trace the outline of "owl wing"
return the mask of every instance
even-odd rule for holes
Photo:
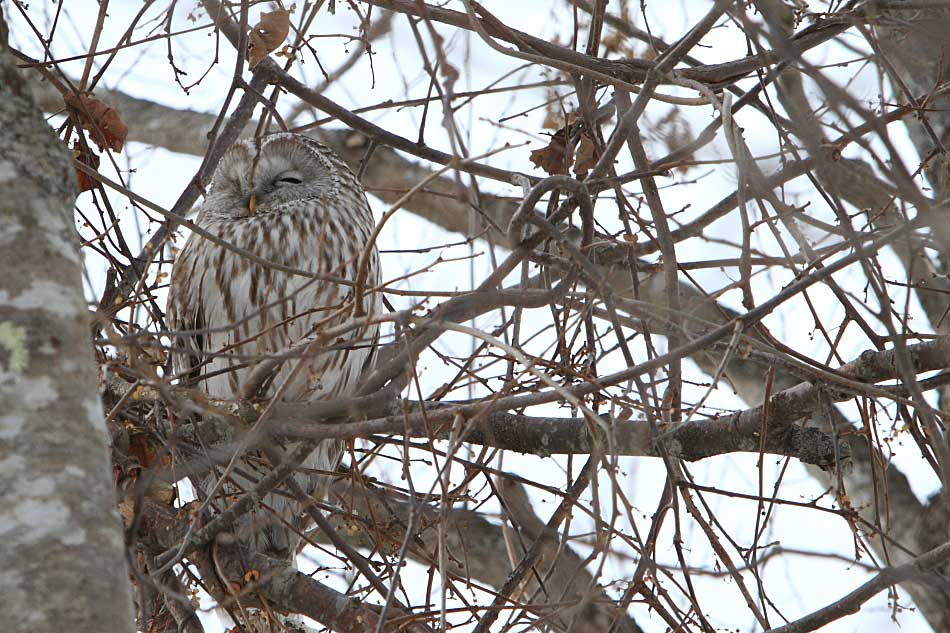
[[[201,288],[202,284],[200,267],[196,266],[198,255],[198,241],[190,237],[176,259],[171,275],[166,313],[166,322],[170,331],[174,333],[172,337],[171,370],[185,385],[192,386],[198,381],[204,361],[206,346],[205,330],[207,321],[203,304]]]

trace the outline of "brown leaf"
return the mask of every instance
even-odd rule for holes
[[[529,158],[535,166],[541,168],[549,175],[562,174],[567,172],[563,167],[564,160],[564,146],[556,146],[554,143],[542,149],[531,151]]]
[[[562,128],[552,136],[550,143],[544,149],[534,150],[530,153],[529,158],[535,166],[541,168],[549,175],[562,174],[566,174],[568,164],[569,164],[566,145],[570,137],[570,125]]]
[[[109,149],[116,152],[121,151],[128,134],[128,128],[115,110],[93,96],[69,93],[64,96],[64,102],[68,107],[75,122],[81,127],[89,131],[90,137],[100,150]]]
[[[290,13],[285,9],[278,9],[272,12],[262,14],[259,22],[251,29],[248,47],[248,55],[249,65],[252,70],[266,57],[281,46],[289,34],[290,24]]]
[[[586,132],[582,134],[575,157],[574,168],[575,175],[579,176],[588,172],[593,168],[597,161],[595,144],[589,134]]]
[[[71,149],[72,155],[74,160],[93,169],[97,169],[100,163],[99,156],[94,153],[91,149],[86,149],[76,142]],[[75,168],[79,187],[79,193],[96,188],[97,183],[95,179],[80,169]]]

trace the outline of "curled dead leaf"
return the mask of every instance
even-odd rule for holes
[[[90,149],[82,146],[78,141],[71,149],[72,156],[74,160],[94,170],[97,169],[100,163],[100,158]],[[93,177],[78,168],[75,168],[80,193],[95,188],[97,183]]]
[[[102,150],[107,148],[117,152],[121,151],[128,134],[128,128],[114,109],[92,96],[73,93],[67,93],[63,99],[69,110],[71,116],[78,126],[87,130],[92,141]]]
[[[248,47],[248,55],[249,65],[252,70],[272,52],[280,48],[289,33],[290,25],[290,13],[285,9],[278,9],[271,12],[262,14],[258,23],[251,29]]]
[[[586,132],[582,134],[576,153],[573,168],[575,175],[580,176],[589,172],[595,166],[597,161],[595,145],[589,133]]]
[[[534,165],[542,169],[549,175],[566,174],[569,163],[567,144],[570,138],[571,126],[567,126],[557,131],[551,138],[550,142],[545,148],[531,151],[529,158]]]
[[[569,166],[573,163],[574,172],[578,175],[586,173],[596,164],[596,149],[592,138],[586,130],[577,141],[573,136],[579,131],[581,124],[574,116],[568,114],[568,123],[552,135],[550,143],[544,148],[532,151],[529,158],[535,166],[541,168],[550,175],[567,174]]]

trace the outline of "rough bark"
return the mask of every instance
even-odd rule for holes
[[[109,437],[96,389],[96,367],[91,346],[86,305],[82,295],[80,249],[72,221],[72,204],[76,195],[75,179],[67,150],[49,127],[16,71],[4,45],[0,43],[0,271],[0,445],[0,620],[5,631],[22,632],[94,631],[106,633],[133,631],[131,593],[125,566],[123,535],[115,507],[108,448]]]

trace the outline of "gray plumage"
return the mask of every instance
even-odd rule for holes
[[[216,399],[236,399],[256,368],[290,349],[298,351],[313,343],[306,358],[285,360],[263,385],[257,397],[303,402],[353,394],[359,376],[371,362],[378,334],[377,325],[353,324],[353,286],[298,275],[254,263],[244,256],[192,233],[176,259],[171,276],[167,312],[168,328],[178,333],[172,366],[176,373]],[[300,135],[281,133],[235,144],[222,157],[195,223],[238,248],[283,266],[355,281],[361,255],[375,224],[363,189],[347,166],[328,147]],[[242,534],[250,532],[258,549],[273,556],[291,556],[299,539],[292,530],[265,510],[259,510],[244,524]],[[212,502],[222,509],[239,488],[249,489],[270,467],[266,460],[252,452],[241,459],[232,481],[219,488]],[[332,440],[321,442],[302,467],[325,472],[336,468],[341,452],[341,443]],[[288,493],[268,495],[263,503],[298,529],[304,527],[300,506]],[[323,496],[328,478],[302,472],[294,477],[307,492]],[[372,290],[379,282],[379,262],[375,246],[369,256],[365,286]],[[362,309],[370,318],[380,311],[378,293],[365,292]],[[206,493],[219,478],[211,476],[195,483]],[[332,340],[322,340],[321,334],[333,330]]]

